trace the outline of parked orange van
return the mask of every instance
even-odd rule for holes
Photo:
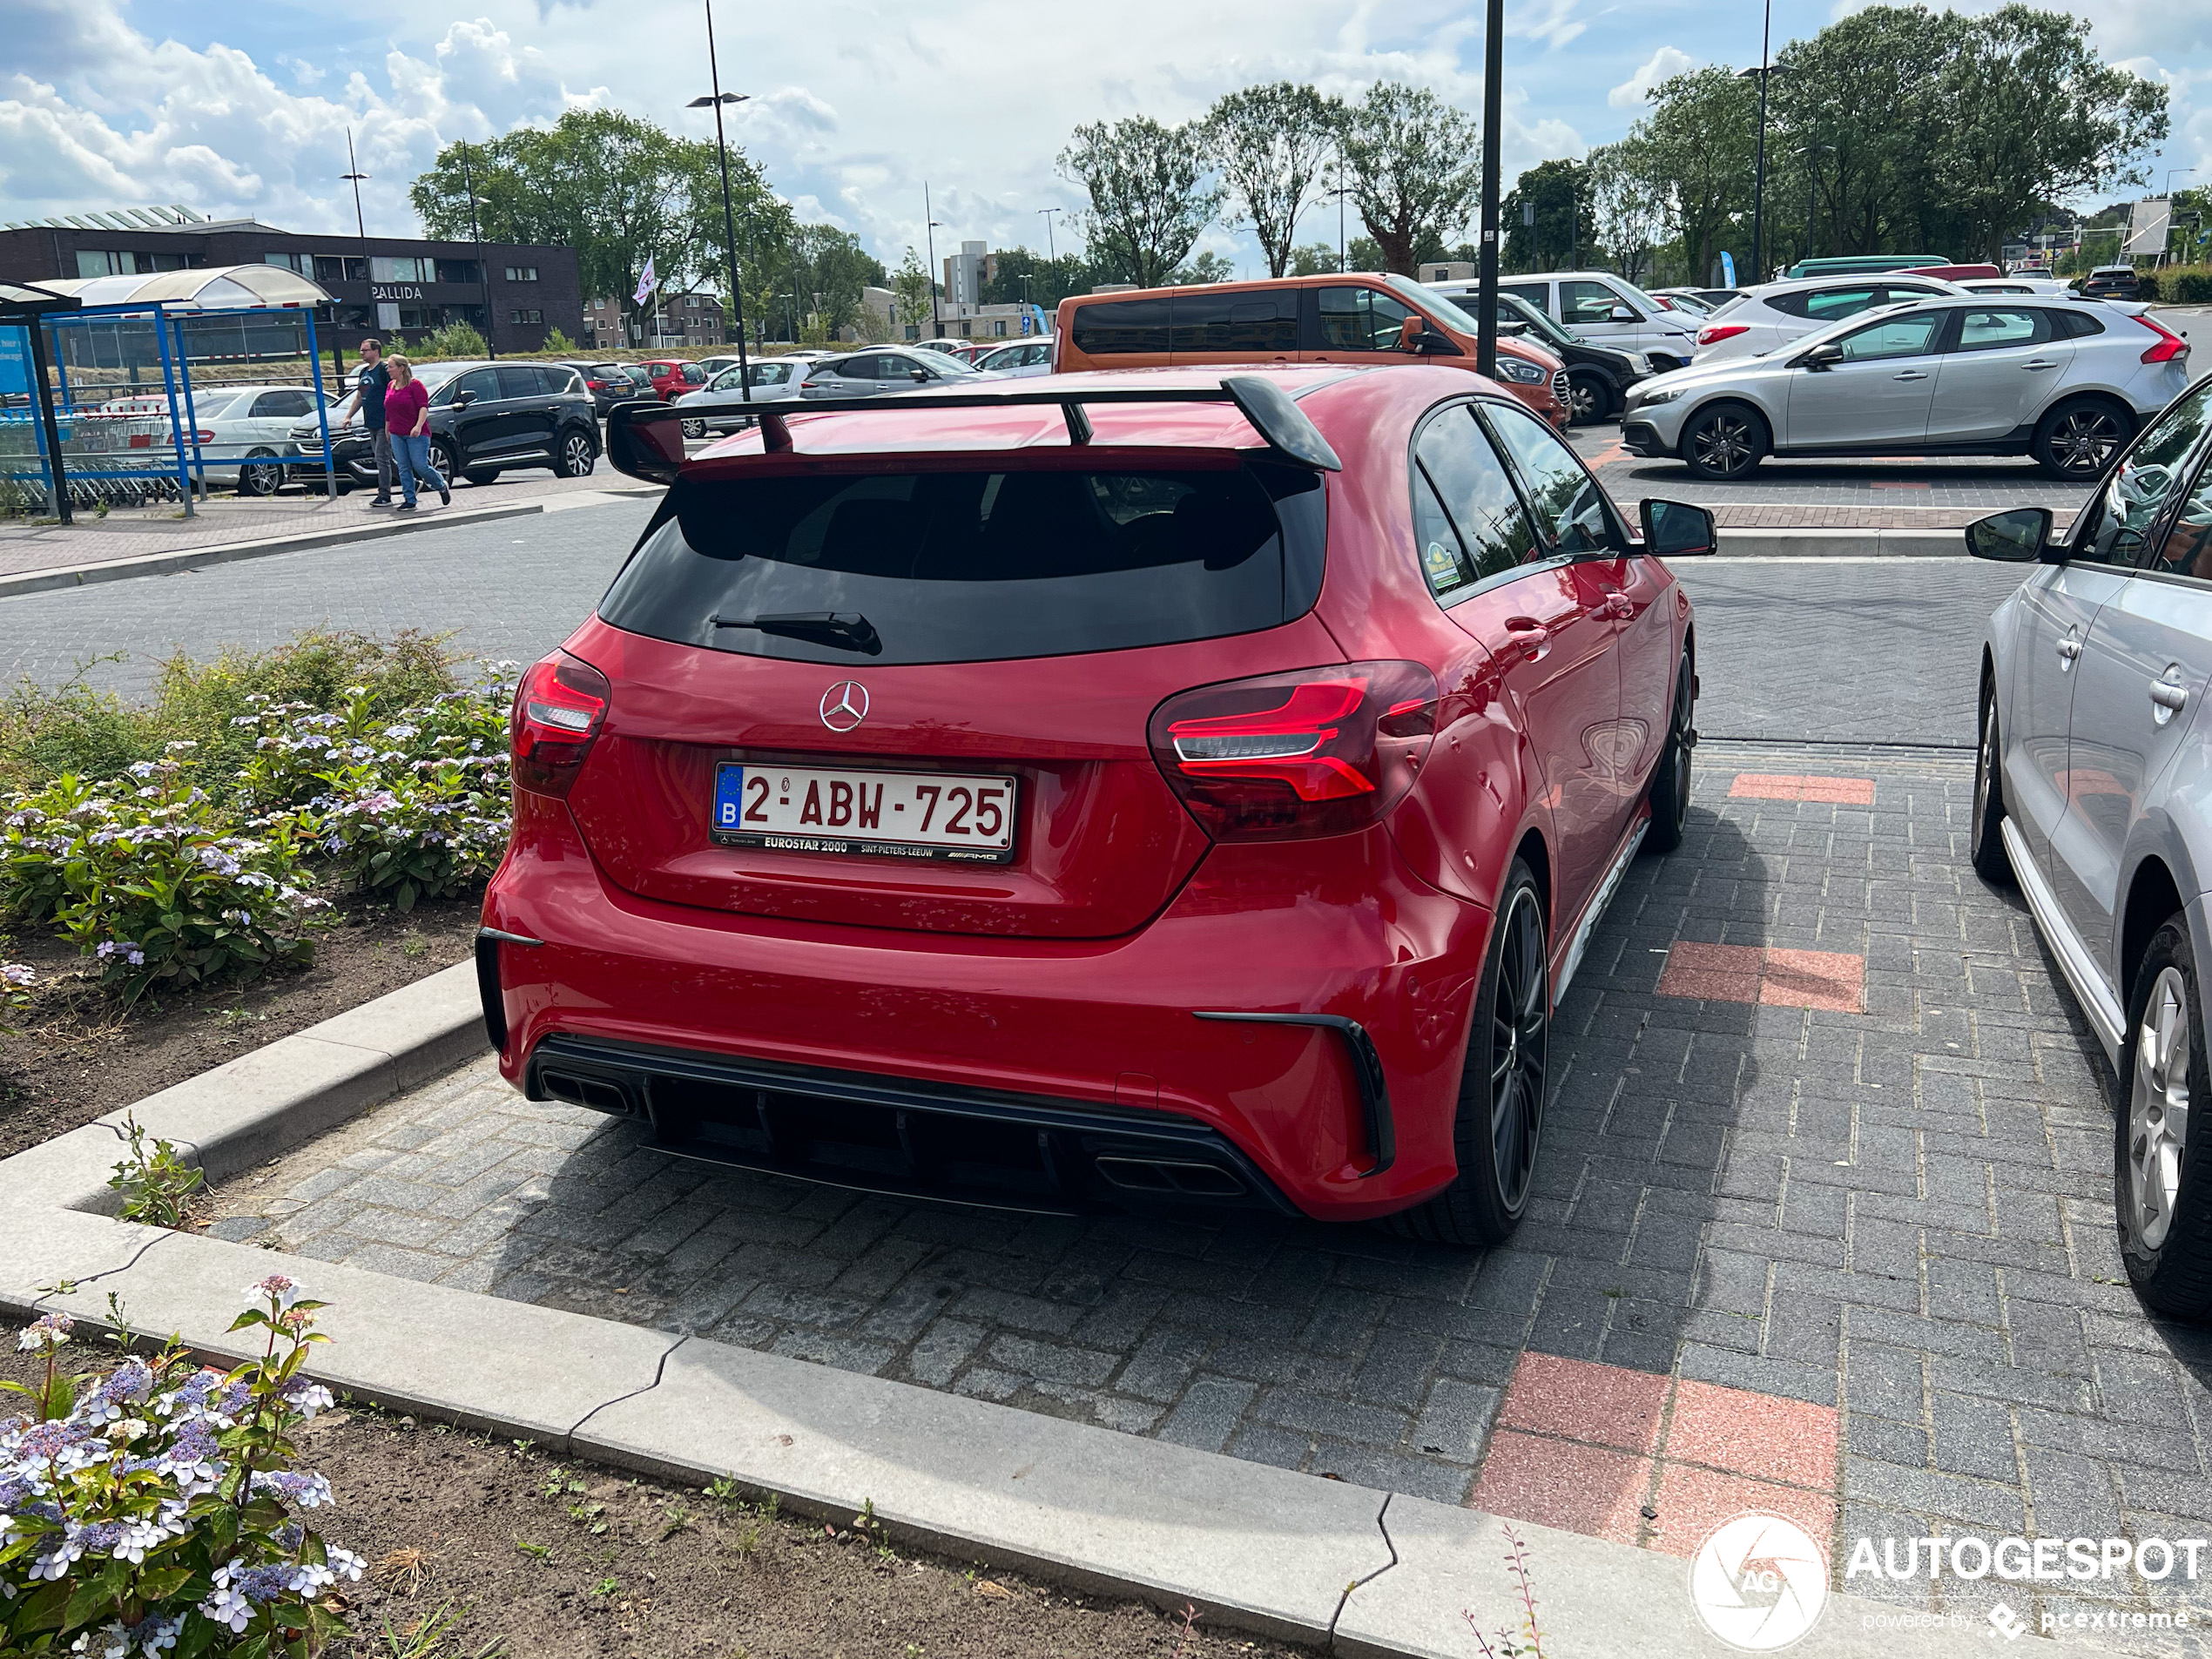
[[[1055,372],[1163,366],[1190,367],[1273,362],[1377,364],[1421,361],[1476,368],[1476,320],[1447,298],[1404,276],[1347,273],[1076,296],[1062,300],[1057,310]],[[1564,430],[1569,419],[1564,367],[1555,356],[1523,339],[1499,339],[1497,382],[1556,428]]]

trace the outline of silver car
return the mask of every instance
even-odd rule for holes
[[[745,395],[745,370],[732,363],[713,376],[706,386],[684,395],[674,401],[685,413],[679,425],[686,438],[701,439],[711,432],[735,431],[751,424],[753,406],[794,398],[810,362],[803,358],[780,357],[752,361],[749,366],[751,397]]]
[[[1700,477],[1727,481],[1748,476],[1765,456],[2032,455],[2051,476],[2086,485],[2094,481],[2143,421],[2169,403],[2187,385],[2188,341],[2131,307],[2072,298],[1951,296],[1886,307],[1831,327],[1764,357],[1692,367],[1641,383],[1628,395],[1622,442],[1634,455],[1680,457]]]
[[[2148,1304],[2175,1314],[2212,1314],[2212,1123],[2205,1032],[2212,1008],[2212,379],[2204,380],[2154,419],[2114,468],[2064,542],[2053,543],[2049,509],[2023,509],[1982,521],[1966,533],[1978,557],[2040,563],[1991,618],[1981,662],[1980,741],[1969,832],[1971,860],[1985,879],[2016,881],[2116,1073],[2114,1197],[2127,1274]]]
[[[1015,341],[981,355],[974,364],[980,372],[1014,377],[1032,377],[1051,374],[1055,341],[1049,338],[1034,338]]]
[[[961,388],[977,381],[980,372],[961,359],[939,351],[873,346],[842,356],[820,359],[808,371],[798,395],[806,401],[875,395],[927,387],[939,391]]]
[[[1692,361],[1697,367],[1765,355],[1833,324],[1884,307],[1963,292],[1959,287],[1943,279],[1902,273],[1782,280],[1746,289],[1699,320]]]

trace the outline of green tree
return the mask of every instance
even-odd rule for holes
[[[840,338],[844,329],[855,324],[861,310],[864,287],[887,287],[889,280],[880,262],[866,252],[854,234],[822,223],[799,226],[792,237],[791,262],[804,294],[811,298],[811,310],[829,339]]]
[[[1211,180],[1207,132],[1202,123],[1168,128],[1147,117],[1135,116],[1111,124],[1096,123],[1078,127],[1056,163],[1062,176],[1084,186],[1091,204],[1084,221],[1093,261],[1121,279],[1148,288],[1163,284],[1212,220],[1222,192]]]
[[[2040,205],[2086,191],[2146,180],[2142,163],[2170,131],[2167,88],[2103,62],[2089,42],[2087,20],[2015,3],[1966,22],[1958,51],[1945,66],[1940,83],[1946,117],[1940,181],[1964,223],[1964,253],[1999,260],[2007,233],[2026,222]]]
[[[1231,211],[1229,228],[1251,228],[1272,277],[1282,277],[1291,260],[1298,219],[1312,200],[1342,124],[1344,107],[1308,84],[1281,81],[1228,93],[1215,103],[1205,119]]]
[[[1345,114],[1344,142],[1355,206],[1381,253],[1381,268],[1411,276],[1426,246],[1441,246],[1444,232],[1465,224],[1475,208],[1480,177],[1480,135],[1473,119],[1426,89],[1387,81],[1376,83]]]
[[[1298,246],[1292,249],[1288,274],[1301,276],[1335,273],[1339,270],[1338,248],[1333,242],[1314,242]]]
[[[1211,251],[1204,251],[1178,267],[1169,280],[1177,286],[1205,286],[1235,280],[1238,273],[1235,263],[1224,256]]]
[[[1749,212],[1751,194],[1757,97],[1753,84],[1724,67],[1713,66],[1672,78],[1653,90],[1654,112],[1634,129],[1636,135],[1649,147],[1654,170],[1665,180],[1672,196],[1672,229],[1679,239],[1690,280],[1705,282],[1723,246],[1734,239],[1739,216]],[[1746,269],[1739,276],[1757,280]]]
[[[990,272],[981,287],[981,297],[985,303],[1003,304],[1033,303],[1050,313],[1067,296],[1086,293],[1099,281],[1111,280],[1099,276],[1082,255],[1073,253],[1049,258],[1024,246],[995,252]]]
[[[1559,268],[1595,253],[1598,240],[1595,207],[1588,167],[1568,158],[1543,161],[1521,173],[1501,205],[1501,218],[1505,234],[1501,259],[1507,270],[1527,272]],[[1534,226],[1525,223],[1529,206],[1534,206]]]
[[[1595,246],[1600,258],[1633,281],[1641,280],[1653,266],[1655,245],[1666,233],[1669,198],[1666,184],[1654,168],[1647,144],[1632,138],[1592,151],[1587,163]]]
[[[927,325],[931,320],[936,287],[915,249],[909,245],[897,270],[892,275],[890,285],[894,295],[894,310],[898,322],[907,325]]]
[[[549,129],[519,128],[489,143],[448,145],[410,187],[410,200],[428,235],[464,239],[469,225],[469,182],[474,184],[478,229],[485,240],[569,246],[577,256],[584,298],[613,295],[628,314],[641,270],[650,259],[666,287],[697,286],[726,272],[720,178],[714,145],[682,138],[620,111],[570,109]],[[759,169],[733,145],[731,154],[732,195],[748,289],[754,284],[749,267],[788,233],[789,210],[775,199]]]

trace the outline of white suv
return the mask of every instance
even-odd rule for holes
[[[1525,300],[1591,344],[1649,354],[1655,372],[1662,373],[1687,364],[1695,352],[1699,319],[1671,309],[1626,280],[1608,272],[1580,271],[1501,278],[1500,289]]]
[[[1761,356],[1834,323],[1882,307],[1966,292],[1958,285],[1942,279],[1899,273],[1788,280],[1750,288],[1703,319],[1696,337],[1696,362],[1702,367],[1730,360]]]

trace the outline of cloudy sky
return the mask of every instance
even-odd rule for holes
[[[302,230],[351,227],[353,199],[341,183],[349,123],[364,171],[371,233],[414,233],[405,189],[442,143],[550,120],[570,105],[611,105],[705,137],[711,121],[682,106],[707,88],[701,0],[0,0],[0,220],[161,202]],[[887,263],[922,239],[924,180],[933,191],[940,252],[963,237],[1044,246],[1042,208],[1081,204],[1053,165],[1074,124],[1140,111],[1170,122],[1200,113],[1222,91],[1258,80],[1293,77],[1346,94],[1382,76],[1424,82],[1473,111],[1480,106],[1481,8],[1444,0],[1114,0],[1108,5],[1052,6],[1025,0],[818,0],[773,6],[721,0],[716,13],[725,87],[750,93],[732,132],[803,214],[852,228]],[[1693,64],[1757,63],[1761,17],[1757,0],[1507,0],[1506,173],[1622,135],[1654,81]],[[2212,4],[2204,0],[2073,0],[2107,57],[2172,86],[2175,132],[2155,168],[2196,166],[2212,182]],[[1852,0],[1773,0],[1774,43],[1815,32]],[[1303,239],[1335,239],[1334,211],[1317,209],[1300,227]],[[1251,242],[1216,231],[1202,244],[1249,262]]]

